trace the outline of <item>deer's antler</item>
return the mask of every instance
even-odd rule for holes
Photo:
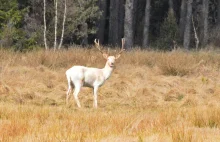
[[[103,54],[105,54],[100,47],[99,42],[99,40],[95,39],[94,42],[96,46],[97,49]]]
[[[125,38],[123,38],[121,39],[122,43],[122,47],[120,51],[118,52],[117,56],[120,55],[124,50],[125,52],[124,46],[125,42]]]

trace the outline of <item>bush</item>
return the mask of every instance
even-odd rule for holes
[[[157,48],[165,50],[171,50],[173,47],[173,41],[178,42],[179,38],[178,36],[179,34],[178,27],[174,13],[172,10],[169,10],[167,18],[165,20],[162,25],[160,29],[160,36],[156,43]]]

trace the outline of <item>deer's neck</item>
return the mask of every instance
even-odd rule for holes
[[[108,78],[109,78],[114,68],[109,66],[107,62],[105,66],[102,70],[103,70],[103,73],[106,81]]]

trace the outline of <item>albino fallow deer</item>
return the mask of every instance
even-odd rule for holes
[[[88,87],[93,88],[94,94],[94,103],[93,105],[96,109],[97,107],[97,92],[99,87],[103,85],[105,81],[109,78],[113,70],[115,65],[115,61],[120,57],[121,53],[125,50],[124,47],[125,41],[126,40],[122,39],[122,47],[119,53],[115,56],[110,56],[102,51],[102,50],[99,45],[99,39],[98,42],[95,38],[94,42],[97,49],[102,53],[103,57],[107,60],[104,68],[100,69],[96,68],[92,68],[83,66],[74,66],[66,71],[66,75],[68,83],[68,88],[66,98],[66,104],[68,104],[68,100],[72,89],[75,88],[73,95],[75,100],[78,107],[81,107],[78,97],[81,87]]]

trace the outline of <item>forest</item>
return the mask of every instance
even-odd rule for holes
[[[95,38],[99,39],[101,44],[107,45],[111,47],[120,46],[121,42],[121,38],[125,38],[126,42],[125,46],[127,49],[137,47],[144,49],[172,50],[176,48],[191,49],[200,49],[210,47],[215,48],[219,46],[219,41],[220,7],[220,0],[133,0],[49,0],[0,0],[0,48],[10,48],[21,51],[42,48],[51,48],[56,49],[72,47],[74,45],[78,45],[85,47],[92,44]]]

